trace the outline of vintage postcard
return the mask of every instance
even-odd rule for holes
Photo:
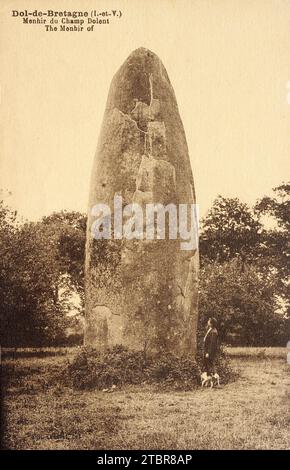
[[[280,0],[0,0],[0,89],[1,95],[0,216],[1,405],[1,438],[3,450],[76,450],[97,451],[96,463],[129,467],[145,464],[193,464],[195,450],[289,450],[290,322],[289,234],[290,222],[290,1]]]

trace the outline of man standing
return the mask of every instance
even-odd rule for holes
[[[218,349],[218,341],[217,320],[212,317],[208,319],[207,327],[207,331],[204,338],[204,368],[208,375],[214,373],[214,365],[216,356]]]

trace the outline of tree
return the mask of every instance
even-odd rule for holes
[[[13,249],[16,241],[17,225],[17,216],[16,212],[11,210],[4,202],[4,198],[0,202],[0,307],[1,329],[1,342],[3,345],[4,336],[6,337],[13,329],[13,316],[12,318],[15,296],[15,291],[12,278],[15,266]],[[11,338],[7,338],[8,342]]]
[[[52,228],[56,236],[57,252],[57,257],[59,264],[59,269],[62,274],[69,276],[70,281],[80,296],[83,305],[84,303],[84,275],[85,255],[86,233],[86,227],[87,219],[86,215],[76,212],[60,211],[62,212],[55,213],[42,219],[44,225]]]
[[[64,327],[65,319],[58,296],[61,281],[55,256],[55,245],[52,233],[48,231],[39,223],[30,222],[20,227],[15,234],[12,244],[6,248],[10,252],[11,268],[7,275],[6,284],[6,289],[3,316],[5,320],[6,332],[3,342],[8,342],[12,345],[23,346],[49,344],[60,340]]]
[[[290,206],[290,183],[285,183],[273,189],[274,195],[273,197],[266,196],[257,202],[254,209],[257,215],[261,218],[264,216],[272,218],[272,226],[264,228],[261,234],[262,243],[261,248],[261,254],[259,262],[259,266],[264,269],[269,269],[277,273],[279,281],[277,286],[279,293],[288,303],[288,314],[290,314],[289,300],[290,296]]]
[[[74,288],[83,300],[83,269],[85,238],[85,216],[75,213],[64,213],[54,214],[38,222],[27,222],[23,224],[16,224],[16,215],[1,202],[0,209],[0,229],[1,233],[0,252],[0,270],[1,324],[2,344],[13,346],[50,345],[64,343],[66,329],[75,323],[75,319],[67,315],[71,308],[70,296]]]
[[[200,275],[199,320],[199,332],[203,333],[207,319],[212,316],[218,318],[220,338],[225,343],[252,346],[285,345],[288,339],[288,333],[290,325],[289,319],[285,318],[277,312],[279,304],[276,294],[277,279],[275,274],[263,273],[254,265],[245,266],[241,271],[241,259],[234,259],[222,264],[215,262],[209,263],[202,267]]]
[[[227,261],[239,256],[243,262],[252,260],[255,258],[260,242],[261,224],[254,216],[249,207],[237,198],[226,198],[218,196],[207,216],[201,222],[200,245],[201,263],[204,264],[208,261],[216,261],[220,263]]]
[[[274,195],[273,197],[265,196],[255,204],[255,210],[261,214],[267,214],[272,216],[276,219],[278,227],[284,231],[286,229],[290,230],[290,183],[283,183],[283,184],[273,189]]]

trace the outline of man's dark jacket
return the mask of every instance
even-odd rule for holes
[[[212,328],[206,335],[204,339],[204,357],[207,353],[209,356],[209,360],[214,360],[215,357],[218,349],[218,333],[216,329],[217,328]]]

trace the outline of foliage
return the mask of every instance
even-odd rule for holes
[[[289,267],[290,184],[284,184],[274,189],[274,197],[264,197],[251,209],[236,198],[224,198],[220,196],[215,200],[211,209],[201,223],[200,248],[201,263],[200,280],[199,317],[199,334],[203,335],[204,327],[208,317],[213,316],[218,319],[221,340],[231,344],[248,345],[285,345],[289,335],[289,300],[290,296]]]
[[[55,340],[61,335],[64,327],[58,293],[61,283],[54,252],[55,245],[52,233],[40,224],[26,223],[18,229],[14,236],[10,249],[10,255],[13,261],[13,268],[7,273],[6,282],[6,289],[3,308],[9,294],[9,311],[3,311],[4,317],[4,330],[9,335],[10,343],[20,345],[41,344]]]
[[[290,183],[283,183],[283,184],[273,189],[274,195],[273,197],[265,196],[260,200],[256,202],[255,209],[258,213],[271,215],[276,219],[278,227],[284,230],[286,229],[290,230]]]
[[[200,247],[202,265],[209,261],[216,261],[220,263],[230,260],[238,256],[244,261],[254,258],[260,242],[260,237],[261,225],[249,208],[246,204],[240,202],[238,198],[226,198],[219,195],[214,202],[212,207],[207,215],[201,222]]]
[[[84,302],[84,275],[85,253],[86,231],[86,223],[87,219],[85,215],[78,212],[71,211],[73,212],[60,211],[62,212],[55,213],[42,219],[42,223],[46,226],[52,228],[56,236],[56,241],[57,251],[56,255],[59,266],[59,270],[61,274],[69,275],[72,284],[75,288]]]
[[[290,207],[290,183],[279,186],[273,190],[274,196],[270,197],[266,196],[257,202],[254,208],[256,214],[261,217],[266,217],[271,218],[273,223],[270,227],[264,227],[261,235],[263,242],[261,249],[261,257],[259,261],[259,265],[261,269],[271,269],[277,272],[278,283],[277,288],[279,293],[285,300],[288,304],[288,315],[290,315],[290,307],[289,303],[290,293]]]
[[[78,231],[73,237],[72,231],[77,229],[73,227],[72,221],[80,222],[84,217],[75,213],[55,215],[38,222],[17,223],[16,216],[12,211],[1,202],[0,209],[0,229],[1,233],[0,250],[0,291],[1,313],[1,340],[3,345],[10,346],[23,346],[61,344],[65,341],[65,332],[74,320],[66,316],[71,307],[69,299],[74,285],[80,292],[80,287],[83,283],[82,262],[83,256],[83,246],[79,247],[79,254],[75,255],[74,245],[70,246],[66,255],[62,251],[64,247],[62,237],[70,231],[70,237],[72,241],[81,239]],[[84,230],[82,226],[83,239],[85,239]]]
[[[285,345],[288,339],[290,321],[276,312],[278,305],[275,294],[277,280],[275,275],[261,273],[255,265],[243,266],[240,259],[234,259],[223,264],[215,263],[209,263],[201,269],[200,276],[199,313],[199,330],[201,335],[204,330],[207,319],[212,316],[218,319],[220,340],[230,344],[263,346],[272,345]]]
[[[189,390],[200,385],[200,376],[201,368],[195,361],[187,358],[179,358],[170,353],[163,353],[149,357],[145,356],[143,351],[131,351],[121,346],[117,346],[106,350],[103,354],[93,349],[82,348],[71,363],[62,372],[60,377],[63,383],[77,389],[108,389],[114,385],[120,387],[126,384],[157,384],[162,387],[173,389]],[[217,362],[217,368],[224,384],[234,377],[227,361],[224,355],[221,355]]]

